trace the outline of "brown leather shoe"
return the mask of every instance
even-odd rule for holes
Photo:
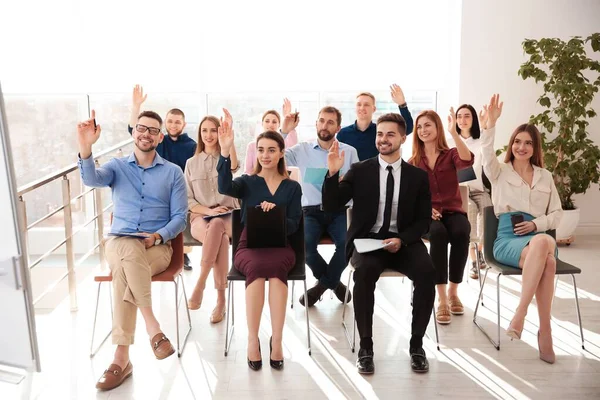
[[[96,385],[97,389],[106,391],[107,390],[111,390],[121,385],[126,379],[132,375],[132,365],[130,361],[123,371],[117,364],[111,364],[98,381]]]
[[[168,338],[161,332],[157,334],[152,338],[151,343],[153,351],[157,359],[161,360],[168,357],[174,353],[175,351]]]

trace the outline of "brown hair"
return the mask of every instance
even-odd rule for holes
[[[185,122],[185,116],[184,112],[180,109],[177,108],[173,108],[167,112],[167,117],[169,114],[181,116]]]
[[[319,115],[322,113],[332,113],[336,114],[337,124],[339,126],[341,126],[342,116],[341,112],[336,108],[332,106],[325,106],[319,111]]]
[[[214,116],[208,115],[203,118],[200,122],[198,126],[198,137],[196,150],[195,154],[199,154],[205,150],[205,146],[202,140],[201,133],[202,124],[206,121],[209,121],[214,123],[217,129],[220,127],[220,122],[218,118]],[[217,149],[218,147],[220,153],[220,146],[217,140]]]
[[[159,114],[153,111],[142,111],[138,116],[138,122],[142,117],[146,117],[157,120],[159,123],[160,127],[162,127],[162,124],[163,122]]]
[[[445,136],[443,125],[440,117],[434,110],[423,110],[417,117],[414,123],[415,131],[413,135],[412,155],[408,162],[413,165],[418,166],[424,154],[424,144],[417,134],[417,127],[420,118],[426,117],[432,120],[436,126],[437,134],[436,149],[439,151],[447,151],[449,148]]]
[[[278,133],[274,131],[267,131],[258,135],[256,139],[257,157],[252,175],[256,175],[262,171],[262,167],[258,159],[258,144],[261,139],[267,139],[274,140],[277,144],[281,152],[285,152],[285,143],[283,137]],[[285,161],[285,157],[281,157],[278,162],[277,169],[279,174],[282,175],[285,179],[289,178]]]
[[[357,98],[361,96],[365,96],[370,97],[373,101],[373,105],[376,102],[375,97],[372,93],[368,92],[361,92],[355,97]]]
[[[518,126],[513,133],[510,138],[505,157],[504,162],[507,163],[512,163],[515,157],[512,151],[512,145],[513,145],[517,135],[522,132],[526,132],[530,134],[533,142],[533,154],[529,161],[533,165],[544,168],[542,147],[542,143],[541,135],[539,131],[535,125],[525,123]]]
[[[261,122],[263,122],[267,115],[272,114],[276,116],[279,123],[281,124],[281,117],[279,113],[275,110],[267,110],[263,115],[261,119]]]
[[[377,120],[377,125],[384,122],[391,122],[396,123],[399,129],[399,133],[402,135],[406,136],[406,123],[404,119],[400,114],[396,113],[388,113],[380,116]]]

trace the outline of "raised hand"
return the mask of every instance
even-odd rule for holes
[[[390,86],[390,93],[393,101],[398,105],[402,105],[406,103],[404,94],[401,88],[396,84],[394,84]]]
[[[343,150],[340,153],[339,146],[339,141],[335,140],[329,150],[327,161],[327,165],[329,172],[329,176],[333,176],[339,171],[340,171],[344,164],[345,155]]]
[[[281,131],[283,134],[287,134],[297,127],[299,123],[299,113],[295,112],[297,113],[289,113],[284,115],[283,123],[281,125]]]
[[[221,118],[221,125],[218,129],[218,138],[219,144],[221,148],[221,155],[228,158],[234,143],[234,138],[233,131],[229,122],[225,119]]]
[[[87,159],[91,154],[91,149],[93,144],[96,143],[100,136],[101,129],[100,125],[96,125],[95,118],[95,110],[91,110],[91,118],[78,124],[77,127],[77,136],[81,159]]]
[[[449,112],[448,121],[448,131],[452,134],[453,138],[454,136],[458,135],[456,127],[456,115],[453,107],[451,107]]]
[[[499,94],[493,95],[487,108],[487,113],[488,117],[487,128],[493,128],[495,125],[497,120],[501,115],[503,106],[503,102],[500,102],[499,98]]]
[[[486,128],[487,130],[488,114],[488,106],[486,105],[484,105],[482,110],[479,113],[479,118],[480,128],[485,130]]]
[[[291,112],[292,108],[290,100],[288,98],[284,98],[283,102],[282,111],[282,115],[285,116],[292,113]]]
[[[139,108],[144,101],[146,100],[148,94],[144,94],[143,87],[140,85],[135,85],[133,89],[132,98],[132,102],[135,107]]]
[[[224,120],[228,122],[231,127],[233,127],[233,119],[229,111],[225,108],[223,108],[223,112],[225,116],[224,119]]]

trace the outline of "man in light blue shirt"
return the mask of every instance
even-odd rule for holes
[[[92,145],[99,139],[101,128],[95,121],[95,112],[92,110],[92,118],[78,125],[79,167],[84,184],[94,187],[111,187],[114,209],[110,237],[105,244],[105,255],[111,270],[115,301],[112,340],[117,346],[113,361],[95,386],[100,390],[109,390],[118,386],[133,373],[129,357],[129,347],[134,340],[137,309],[139,309],[144,319],[152,348],[157,359],[163,359],[174,353],[174,348],[162,332],[152,310],[151,289],[151,277],[168,268],[173,251],[169,242],[185,229],[187,208],[187,193],[183,173],[178,166],[162,159],[155,150],[164,137],[160,130],[162,121],[159,115],[151,111],[141,112],[133,134],[135,148],[130,156],[111,160],[102,167],[96,168],[92,155]]]
[[[324,212],[322,206],[322,197],[321,190],[327,171],[327,159],[329,150],[335,141],[335,137],[341,126],[341,112],[334,107],[329,106],[321,109],[316,123],[317,135],[316,141],[300,143],[286,150],[285,157],[287,166],[299,167],[303,194],[302,199],[304,218],[306,261],[317,281],[314,287],[307,291],[307,301],[302,295],[299,300],[302,305],[313,306],[327,289],[332,289],[340,301],[343,302],[347,287],[339,280],[346,265],[344,256],[347,230],[346,211],[345,207],[334,212]],[[317,247],[321,238],[326,231],[335,244],[335,252],[328,265],[318,251]],[[356,149],[349,145],[340,142],[340,150],[345,152],[345,163],[341,171],[342,174],[349,170],[351,164],[359,161]],[[351,299],[349,292],[347,302]]]

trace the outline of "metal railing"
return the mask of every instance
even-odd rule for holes
[[[66,270],[57,281],[53,282],[38,296],[33,301],[34,305],[45,296],[57,287],[56,286],[67,277],[71,311],[77,311],[76,267],[80,265],[99,248],[100,264],[105,266],[103,241],[104,231],[104,213],[112,207],[112,203],[103,208],[101,188],[88,188],[72,198],[70,181],[68,175],[79,168],[76,162],[62,169],[23,186],[18,188],[18,203],[21,229],[24,240],[23,249],[25,265],[32,270],[64,244],[66,248]],[[34,261],[29,263],[28,241],[29,231],[63,210],[64,239],[43,254]],[[23,196],[28,193],[45,186],[61,178],[62,194],[62,205],[32,223],[28,224],[26,209],[26,203]],[[85,222],[79,229],[73,231],[72,203],[82,198],[92,192],[95,207],[93,217]],[[95,222],[96,226],[98,243],[90,249],[75,262],[73,239],[75,235],[83,231],[86,227]],[[128,139],[100,152],[94,156],[95,164],[99,167],[99,159],[114,152],[121,152],[123,148],[133,143],[133,139]]]

